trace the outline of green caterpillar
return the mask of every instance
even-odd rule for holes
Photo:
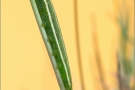
[[[61,90],[72,90],[72,84],[70,70],[68,62],[68,60],[64,44],[61,33],[57,18],[51,1],[49,0],[30,0],[35,16],[41,33],[43,39],[48,52],[50,58],[53,66],[53,68],[55,72],[57,79],[58,82]]]

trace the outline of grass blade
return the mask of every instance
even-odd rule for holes
[[[79,37],[80,39],[79,35],[79,31],[78,22],[78,0],[74,0],[74,13],[75,25],[76,39],[77,55],[78,57],[79,70],[81,82],[81,89],[84,90],[85,90],[84,83],[84,78],[82,64],[82,60],[80,46],[80,42]]]
[[[58,82],[61,90],[72,90],[72,84],[70,72],[68,61],[68,60],[64,44],[61,33],[60,29],[55,12],[52,4],[51,0],[30,0],[35,16],[41,33],[43,39],[48,52],[50,58],[53,66],[53,68],[55,72],[57,79]]]

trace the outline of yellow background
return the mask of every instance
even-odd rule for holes
[[[1,45],[2,59],[1,63],[2,63],[1,69],[2,85],[2,90],[59,90],[59,88],[48,55],[36,22],[31,5],[29,0],[1,0],[1,13],[2,11],[1,17],[2,21],[1,26],[2,26],[1,35]],[[116,52],[118,37],[118,29],[113,17],[116,15],[115,9],[113,5],[113,0],[78,0],[78,9],[79,23],[80,41],[82,61],[85,84],[86,90],[102,90],[99,78],[99,74],[98,74],[95,60],[95,56],[93,46],[91,19],[92,15],[96,15],[97,25],[97,32],[99,43],[99,49],[106,79],[106,84],[110,87],[115,87],[117,86],[115,74],[117,70],[116,63]],[[75,33],[74,14],[74,0],[52,0],[56,11],[59,22],[61,27],[62,33],[66,48],[69,60],[72,76],[73,86],[73,90],[80,90],[81,85],[80,80],[78,65],[76,49]],[[133,8],[133,0],[131,0],[130,8]],[[133,11],[131,15],[131,22],[133,22]]]

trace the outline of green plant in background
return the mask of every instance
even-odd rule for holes
[[[119,15],[116,17],[117,23],[120,29],[120,41],[118,55],[119,59],[118,57],[119,69],[118,68],[119,83],[119,87],[120,85],[119,89],[122,90],[132,90],[130,89],[130,85],[131,77],[135,76],[134,75],[133,70],[134,67],[133,66],[133,60],[132,58],[127,56],[127,44],[133,45],[134,43],[133,38],[130,37],[128,33],[129,33],[129,26],[130,22],[129,15],[129,11],[125,0],[123,0],[122,3],[122,7],[121,9],[119,5]]]
[[[30,0],[35,16],[41,33],[43,39],[48,52],[50,58],[53,66],[53,68],[55,72],[57,79],[58,82],[61,90],[72,90],[72,84],[70,71],[69,67],[68,60],[64,44],[61,33],[60,29],[55,12],[52,4],[51,0]]]

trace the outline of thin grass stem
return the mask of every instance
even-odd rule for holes
[[[80,38],[79,34],[79,30],[78,23],[79,22],[78,19],[78,0],[74,0],[74,14],[75,26],[76,40],[77,54],[78,58],[79,70],[81,82],[81,86],[82,90],[85,90],[84,83],[84,78],[82,65],[82,61],[81,58],[82,60],[80,47],[80,42],[79,38]]]

